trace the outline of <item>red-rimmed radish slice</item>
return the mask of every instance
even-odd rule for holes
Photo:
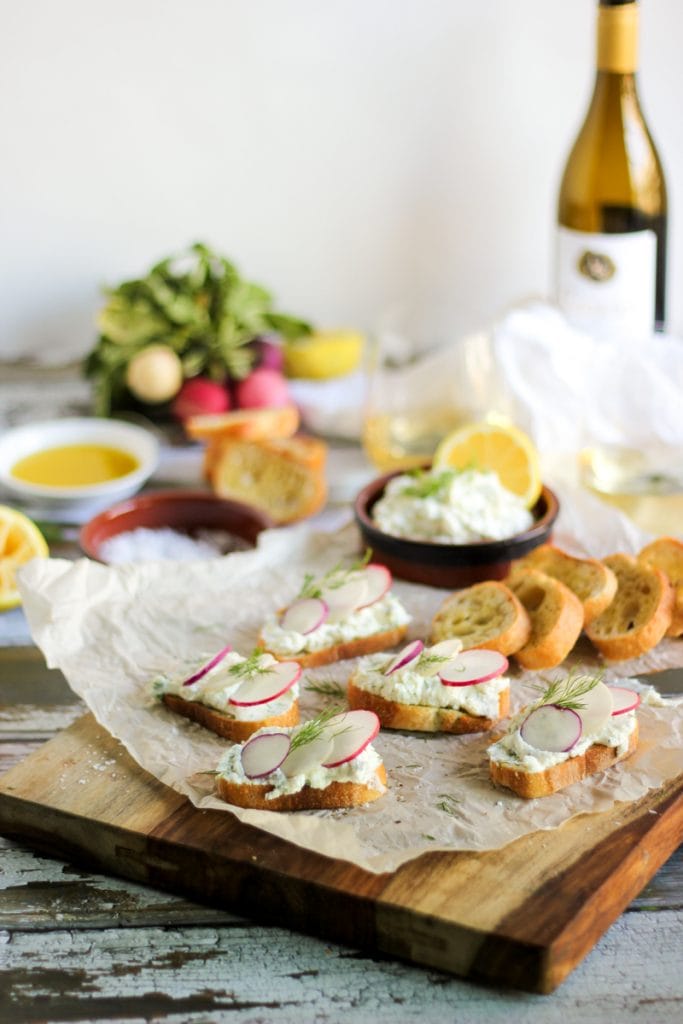
[[[339,586],[325,588],[323,592],[324,598],[329,607],[329,621],[332,623],[341,621],[346,618],[357,609],[365,603],[367,592],[367,584],[365,578],[359,574],[354,574]]]
[[[283,695],[298,681],[302,672],[301,666],[297,662],[291,661],[278,662],[244,681],[229,698],[229,703],[236,706],[248,707],[268,703]]]
[[[639,694],[627,688],[619,686],[609,686],[610,691],[613,703],[612,716],[614,716],[626,713],[638,707],[641,702],[641,698]]]
[[[380,726],[379,718],[374,712],[367,710],[352,710],[332,717],[325,725],[325,734],[332,738],[332,751],[322,763],[324,768],[333,768],[353,760],[360,755],[378,734]]]
[[[600,731],[608,721],[611,716],[613,708],[613,702],[610,690],[604,683],[598,682],[593,688],[578,698],[577,702],[584,706],[576,708],[582,722],[584,734],[591,734]]]
[[[541,706],[530,712],[520,727],[520,733],[523,740],[537,750],[552,752],[566,752],[572,749],[582,734],[582,723],[578,714],[573,710],[549,704]]]
[[[312,769],[320,767],[322,763],[331,753],[333,742],[332,737],[324,731],[319,736],[309,742],[292,749],[281,766],[284,774],[289,778],[299,774],[303,774]]]
[[[272,732],[274,733],[262,733],[249,739],[244,745],[241,752],[241,759],[243,771],[248,778],[255,779],[269,775],[280,767],[285,760],[290,749],[291,742],[289,736],[285,733]]]
[[[392,586],[392,575],[388,568],[377,563],[370,563],[361,570],[367,586],[367,591],[363,603],[357,606],[359,608],[367,607],[382,599]]]
[[[506,657],[498,652],[484,649],[474,649],[460,652],[439,669],[439,676],[443,685],[450,686],[464,686],[487,682],[502,675],[508,667],[508,661]]]
[[[231,645],[227,645],[216,654],[196,672],[183,681],[183,686],[188,686],[200,680],[209,672],[221,662],[232,649]]]
[[[392,659],[384,671],[384,675],[389,675],[398,670],[406,666],[418,658],[424,649],[424,643],[420,640],[415,640],[407,645],[397,654]]]
[[[280,620],[280,624],[283,629],[300,633],[306,635],[314,631],[325,622],[329,614],[328,604],[324,600],[317,598],[302,598],[293,602],[283,613]]]

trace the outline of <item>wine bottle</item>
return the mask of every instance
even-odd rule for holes
[[[639,5],[637,0],[599,0],[596,80],[588,112],[566,163],[559,194],[556,299],[569,322],[598,338],[621,340],[645,337],[665,326],[667,200],[665,180],[660,160],[640,106],[636,82]]]

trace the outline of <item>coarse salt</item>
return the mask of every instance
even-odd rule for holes
[[[99,554],[104,561],[111,564],[156,560],[188,561],[213,559],[222,555],[220,543],[211,541],[209,537],[195,538],[171,528],[152,529],[140,527],[110,537],[100,545]]]

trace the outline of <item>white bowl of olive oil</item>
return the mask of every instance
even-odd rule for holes
[[[159,458],[159,445],[154,435],[144,428],[121,421],[92,418],[67,418],[25,425],[0,434],[0,487],[22,503],[56,511],[82,506],[90,509],[123,499],[137,492],[156,469]]]

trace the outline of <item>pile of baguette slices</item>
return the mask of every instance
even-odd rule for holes
[[[636,657],[655,647],[664,636],[678,637],[683,634],[683,543],[672,537],[661,537],[644,547],[636,557],[618,552],[601,560],[575,557],[552,545],[543,545],[515,563],[504,582],[486,581],[449,595],[437,613],[432,624],[432,641],[458,636],[466,648],[485,647],[514,657],[521,666],[529,670],[550,669],[562,663],[583,631],[607,660],[621,661]]]

